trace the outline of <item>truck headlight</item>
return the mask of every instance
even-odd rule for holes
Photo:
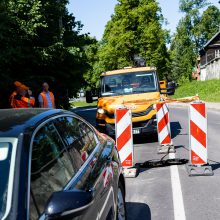
[[[98,108],[97,112],[100,114],[105,114],[105,110],[101,108]]]

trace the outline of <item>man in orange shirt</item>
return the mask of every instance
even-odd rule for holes
[[[39,95],[38,99],[40,107],[43,108],[55,108],[55,99],[53,94],[50,90],[49,92],[49,87],[48,83],[44,82],[42,86],[43,86],[43,90]]]
[[[17,81],[13,83],[15,84],[16,89],[12,94],[9,99],[11,107],[14,108],[29,108],[34,106],[35,102],[35,101],[34,97],[30,96],[32,95],[31,89],[30,91],[29,88],[23,84]]]

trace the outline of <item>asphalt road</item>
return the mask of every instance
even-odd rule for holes
[[[214,172],[214,176],[189,177],[187,173],[185,165],[155,168],[142,169],[137,178],[126,178],[126,189],[127,193],[126,198],[128,220],[185,220],[220,220],[220,139],[220,111],[208,110],[208,158]],[[170,110],[172,137],[176,150],[175,157],[189,159],[188,113],[187,108],[181,107],[171,107]],[[134,151],[135,157],[135,163],[140,163],[154,159],[159,159],[163,156],[157,154],[157,150],[158,144],[156,140],[149,136],[143,138],[135,137]],[[76,109],[76,112],[94,125],[95,119],[95,107]],[[170,157],[175,155],[168,155],[165,159]]]

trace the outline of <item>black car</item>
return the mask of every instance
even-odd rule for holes
[[[29,219],[33,220],[38,219],[84,219],[88,220],[97,219],[126,219],[125,204],[125,183],[119,158],[118,153],[113,140],[107,136],[98,132],[89,124],[81,118],[73,113],[62,110],[32,109],[11,109],[9,110],[0,110],[0,219],[22,220]]]

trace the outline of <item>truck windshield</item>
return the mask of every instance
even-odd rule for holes
[[[12,152],[12,144],[8,143],[0,142],[0,219],[2,219],[5,214],[6,210],[7,203],[8,199],[8,191],[9,193],[8,187],[9,189],[10,173],[11,162]]]
[[[155,72],[129,72],[131,73],[127,73],[112,75],[102,77],[101,88],[101,96],[114,96],[121,95],[134,94],[141,93],[154,92],[158,90],[157,80]]]

